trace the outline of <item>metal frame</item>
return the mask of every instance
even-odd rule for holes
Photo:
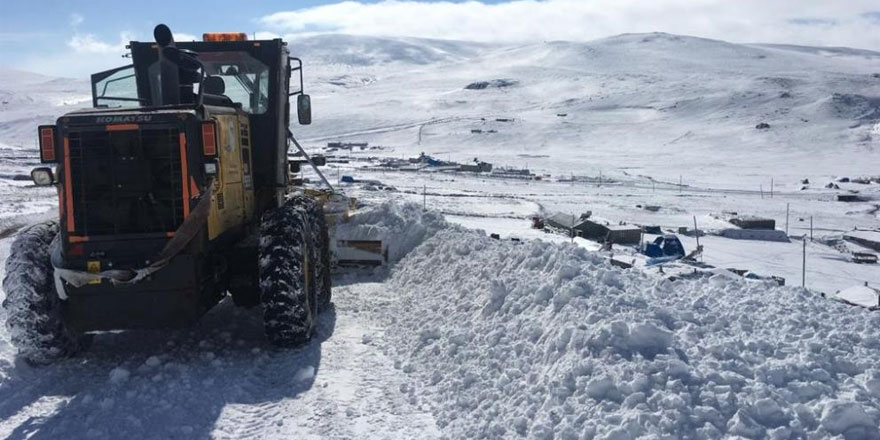
[[[110,97],[104,96],[109,83],[133,77],[137,80],[136,71],[134,64],[128,64],[130,65],[123,66],[100,72],[91,75],[92,102],[94,108],[99,108],[98,101],[100,99],[143,103],[147,101],[142,98]],[[101,96],[98,96],[97,91],[97,83],[119,72],[129,68],[132,69],[132,74],[124,77],[115,79],[107,82],[104,85]]]
[[[299,76],[300,90],[297,92],[288,92],[288,96],[300,95],[304,94],[303,68],[302,60],[296,57],[287,57],[292,62],[296,62],[298,66],[294,67],[290,66],[290,73],[299,72]]]

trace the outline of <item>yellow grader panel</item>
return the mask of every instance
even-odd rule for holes
[[[244,210],[244,220],[247,222],[253,220],[255,199],[253,185],[253,178],[250,129],[249,124],[249,118],[245,115],[239,115],[239,131],[242,165],[242,179]]]
[[[227,231],[242,225],[252,217],[254,199],[251,171],[251,158],[249,128],[247,117],[231,114],[214,115],[218,130],[218,174],[212,194],[212,205],[208,220],[208,231],[209,239],[213,239]]]

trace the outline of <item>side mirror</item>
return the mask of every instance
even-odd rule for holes
[[[298,120],[300,125],[307,125],[311,124],[312,117],[311,112],[310,96],[305,94],[297,95],[297,110]]]
[[[49,186],[54,184],[55,180],[54,175],[51,168],[47,167],[39,167],[31,170],[31,177],[36,186]]]

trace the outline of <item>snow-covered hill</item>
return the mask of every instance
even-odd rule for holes
[[[42,124],[52,124],[58,116],[76,108],[91,106],[91,95],[89,83],[84,79],[55,78],[18,70],[0,67],[0,147],[7,146],[35,149],[36,127]]]
[[[398,146],[410,152],[444,153],[459,159],[480,155],[515,164],[518,153],[547,154],[549,158],[531,161],[529,166],[552,172],[573,172],[624,167],[657,177],[677,178],[678,171],[669,172],[669,162],[687,169],[691,181],[706,182],[726,178],[728,184],[752,185],[768,176],[823,176],[871,171],[870,163],[878,158],[880,142],[880,53],[854,50],[732,44],[720,41],[664,34],[623,35],[587,43],[551,42],[511,47],[484,47],[469,56],[465,51],[429,65],[421,62],[375,65],[353,64],[340,69],[332,55],[307,59],[307,84],[315,98],[315,124],[298,130],[301,137],[315,140],[347,138]],[[502,79],[507,86],[468,90],[469,84]],[[497,130],[491,134],[471,134],[472,129]],[[495,118],[514,118],[514,123],[496,123]],[[761,122],[771,124],[767,131],[754,128]],[[432,41],[424,41],[423,48],[434,48]],[[294,42],[291,47],[295,54],[299,46]],[[335,64],[327,70],[325,60]]]
[[[344,67],[356,67],[386,65],[402,66],[413,65],[427,65],[468,60],[495,46],[480,43],[410,38],[388,38],[329,34],[291,40],[289,43],[295,56],[299,57],[307,64],[317,64]]]

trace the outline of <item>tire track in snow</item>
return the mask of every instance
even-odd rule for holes
[[[219,438],[256,438],[350,439],[373,438],[384,439],[440,437],[433,418],[415,404],[418,400],[410,390],[406,377],[394,367],[394,362],[382,354],[372,339],[385,330],[372,319],[372,313],[382,313],[386,308],[380,291],[385,288],[383,284],[363,283],[334,288],[335,325],[322,319],[317,338],[325,340],[321,343],[320,364],[315,372],[312,362],[291,363],[285,375],[279,377],[278,372],[257,368],[243,378],[242,391],[246,396],[270,387],[287,386],[285,379],[308,386],[308,390],[273,402],[265,402],[254,405],[227,404],[218,418],[212,436]]]

